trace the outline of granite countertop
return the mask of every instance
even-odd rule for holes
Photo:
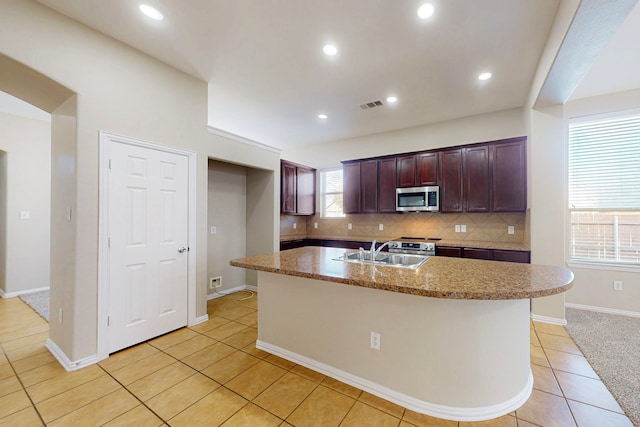
[[[433,242],[438,246],[443,246],[462,247],[484,249],[513,250],[516,251],[530,251],[529,245],[521,242],[505,242],[473,241],[443,239]],[[283,242],[305,239],[335,240],[373,242],[373,238],[362,236],[342,236],[338,237],[334,236],[281,236],[280,241]],[[398,239],[398,236],[393,237],[376,237],[378,243],[387,242],[385,241]]]
[[[303,247],[295,249],[233,260],[229,264],[237,267],[301,277],[389,291],[436,298],[482,300],[501,300],[534,298],[562,293],[570,289],[573,284],[573,272],[562,267],[444,257],[432,257],[417,270],[378,265],[354,263],[334,260],[353,250],[319,247]]]

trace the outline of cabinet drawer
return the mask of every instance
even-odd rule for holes
[[[499,261],[504,261],[522,263],[530,263],[530,251],[522,251],[500,250],[494,250],[494,260]]]
[[[461,257],[462,255],[462,248],[458,247],[451,247],[437,246],[436,249],[436,255],[438,256],[455,257]]]
[[[463,258],[469,258],[487,260],[492,260],[492,250],[488,249],[465,248],[464,247],[463,254]]]

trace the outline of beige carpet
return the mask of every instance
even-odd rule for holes
[[[566,308],[567,330],[593,368],[624,410],[635,426],[640,426],[640,318],[600,313],[582,310]]]
[[[49,291],[48,290],[21,295],[18,297],[28,305],[42,317],[49,322]]]

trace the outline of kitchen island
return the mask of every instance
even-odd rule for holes
[[[486,420],[506,414],[520,407],[529,397],[533,384],[530,364],[529,299],[564,292],[572,286],[573,275],[567,268],[443,257],[433,257],[417,270],[371,264],[349,263],[339,260],[348,250],[332,248],[305,247],[231,261],[231,265],[258,271],[258,348],[305,366],[415,411],[441,418],[463,421]]]

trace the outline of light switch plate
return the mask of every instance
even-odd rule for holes
[[[465,226],[464,224],[460,226],[461,232],[466,233],[467,229],[466,228],[466,224]]]
[[[508,226],[508,234],[513,235],[515,232],[515,227],[513,226]]]
[[[455,225],[455,232],[458,233],[460,232],[460,225]]]
[[[383,224],[379,224],[379,231],[383,231],[384,230],[384,226]]]
[[[314,229],[317,229],[318,227],[318,223],[316,222],[314,222]]]
[[[351,230],[352,230],[352,224],[350,223],[348,223],[348,229]]]
[[[25,220],[30,219],[30,211],[20,211],[20,218],[21,220]]]

